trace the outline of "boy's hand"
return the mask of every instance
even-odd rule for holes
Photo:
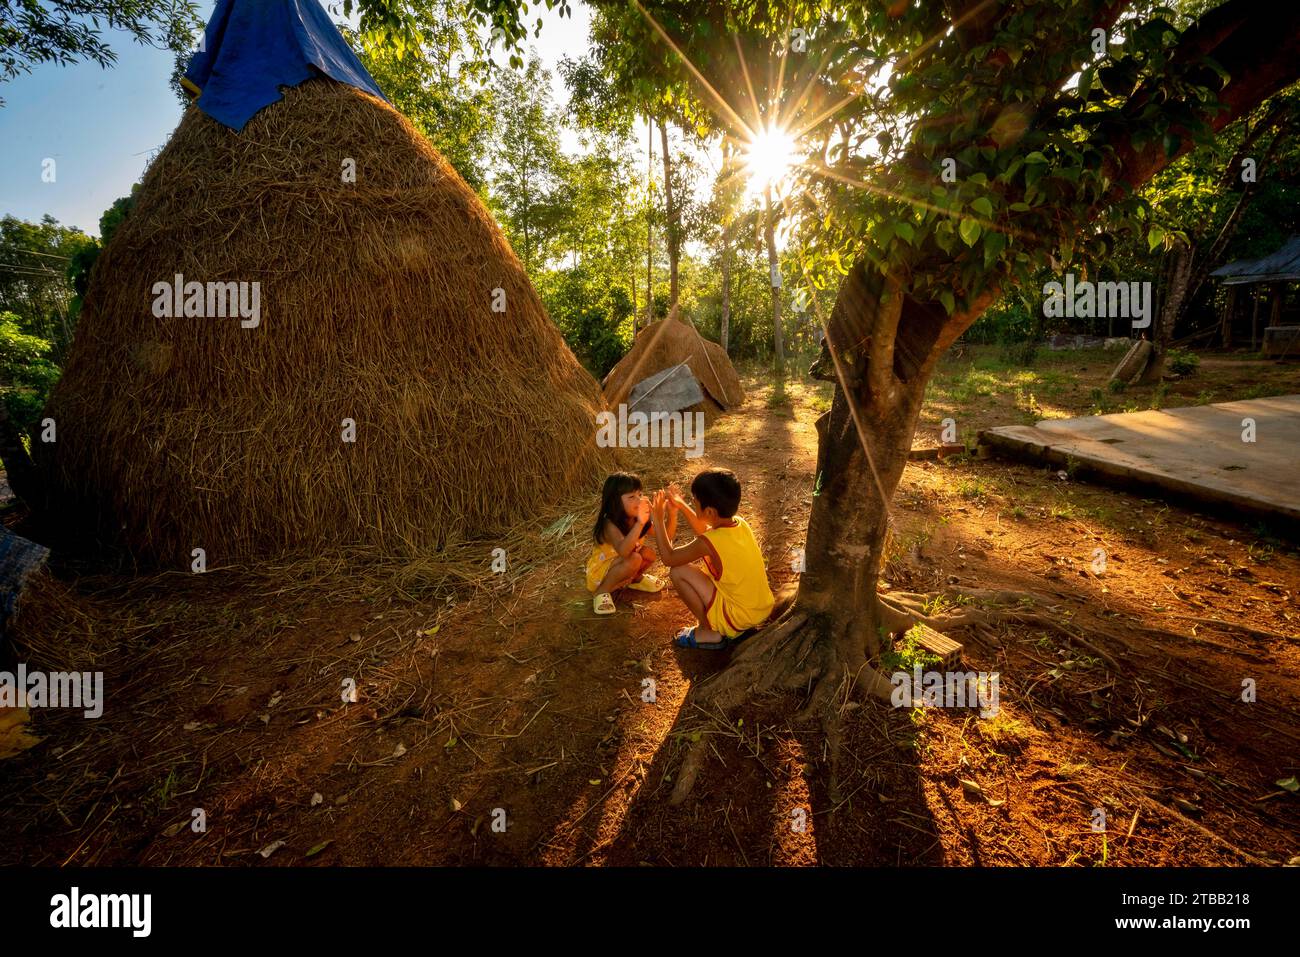
[[[680,507],[688,505],[686,501],[681,494],[679,487],[674,482],[668,486],[668,495],[675,511]]]

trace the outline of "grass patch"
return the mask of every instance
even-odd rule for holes
[[[1008,715],[1005,709],[999,708],[997,714],[990,718],[976,722],[974,728],[981,742],[993,750],[1002,753],[1016,754],[1024,750],[1031,738],[1030,728],[1022,722]]]
[[[881,668],[887,673],[898,671],[912,671],[918,664],[923,670],[938,665],[941,660],[919,644],[921,629],[919,625],[909,630],[902,636],[894,641],[891,649],[881,653]]]

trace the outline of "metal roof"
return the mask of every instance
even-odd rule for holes
[[[1293,235],[1274,252],[1259,259],[1233,261],[1211,272],[1211,276],[1221,278],[1224,284],[1236,284],[1300,280],[1300,235]]]

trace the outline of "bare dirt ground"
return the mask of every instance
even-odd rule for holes
[[[490,573],[490,543],[456,574],[432,579],[408,568],[366,574],[328,563],[130,580],[58,569],[25,611],[32,655],[106,670],[108,704],[101,720],[52,711],[35,719],[45,743],[0,766],[0,863],[142,864],[1143,865],[1282,863],[1300,854],[1300,797],[1279,783],[1300,774],[1300,553],[1262,527],[1250,528],[1019,465],[961,457],[910,464],[897,494],[885,584],[891,590],[935,593],[935,611],[987,602],[962,590],[1048,593],[1059,628],[1016,622],[1013,603],[1000,626],[953,630],[970,669],[1000,674],[999,714],[982,719],[975,709],[897,709],[848,701],[839,802],[827,795],[824,737],[787,728],[792,702],[766,697],[729,716],[684,713],[687,688],[726,664],[727,653],[673,649],[670,636],[690,618],[672,592],[621,599],[616,617],[596,618],[580,579],[594,499],[569,502],[509,554],[507,573]],[[742,511],[760,536],[774,589],[792,586],[814,488],[815,416],[828,404],[828,385],[793,379],[778,389],[749,375],[745,406],[711,426],[702,460],[663,450],[632,455],[650,488],[713,464],[734,468],[746,487]],[[1088,412],[1116,356],[1050,355],[1031,371],[1009,369],[980,351],[950,360],[935,379],[917,443],[953,414],[963,431],[1045,414]],[[1197,376],[1164,388],[1164,405],[1300,390],[1298,367],[1208,359]],[[686,805],[666,804],[687,739],[706,733],[713,753]],[[1112,411],[1153,400],[1151,390],[1101,395]],[[1108,561],[1100,576],[1092,565],[1099,547]],[[357,702],[340,700],[351,678]]]

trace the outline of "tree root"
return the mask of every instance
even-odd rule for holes
[[[1062,635],[1073,644],[1085,649],[1104,662],[1112,671],[1119,672],[1123,670],[1115,658],[1053,617],[1031,610],[1035,604],[1051,604],[1051,598],[1036,592],[1018,592],[975,589],[963,589],[955,594],[1001,604],[1011,604],[1016,607],[1004,609],[977,608],[962,604],[956,612],[928,616],[924,610],[933,597],[914,593],[894,592],[878,596],[881,606],[891,610],[892,622],[910,627],[918,622],[941,631],[952,628],[990,626],[1012,622],[1039,626]],[[895,633],[898,627],[886,627]]]
[[[822,622],[795,608],[747,641],[738,650],[727,668],[690,691],[688,707],[702,709],[706,714],[725,713],[755,695],[773,691],[807,693],[803,707],[791,718],[795,726],[817,723],[826,734],[831,753],[831,790],[835,790],[842,709],[835,705],[847,688],[889,701],[893,686],[861,656],[855,661],[847,661]],[[702,733],[700,739],[692,743],[681,765],[669,802],[673,806],[681,803],[690,795],[707,754],[708,738]]]
[[[688,705],[706,710],[716,709],[726,712],[752,694],[769,690],[783,678],[805,682],[804,674],[813,671],[806,667],[811,647],[793,649],[795,654],[785,654],[791,641],[800,640],[799,632],[807,621],[806,614],[787,611],[781,618],[746,641],[735,654],[727,668],[688,693]],[[682,764],[669,801],[672,806],[682,803],[692,790],[706,754],[708,740],[702,733],[698,741],[693,742]],[[773,662],[793,660],[793,671],[783,675]]]
[[[726,713],[756,695],[774,691],[806,693],[806,700],[791,722],[797,726],[819,722],[827,737],[830,755],[832,795],[835,791],[843,707],[835,704],[853,694],[891,702],[894,687],[889,678],[871,665],[867,654],[828,632],[827,622],[802,611],[796,604],[739,648],[727,668],[690,691],[686,710],[697,708],[710,716]],[[1034,608],[1054,604],[1052,597],[1040,593],[969,589],[956,594],[986,602],[1014,606],[998,610],[961,604],[950,612],[928,613],[935,596],[906,592],[878,593],[874,620],[886,633],[899,634],[920,623],[939,630],[958,628],[978,629],[1011,621],[1051,629],[1104,662],[1114,673],[1123,671],[1115,658],[1053,617]],[[669,800],[673,806],[682,803],[692,792],[710,745],[703,729],[698,740],[692,743],[682,763]]]

